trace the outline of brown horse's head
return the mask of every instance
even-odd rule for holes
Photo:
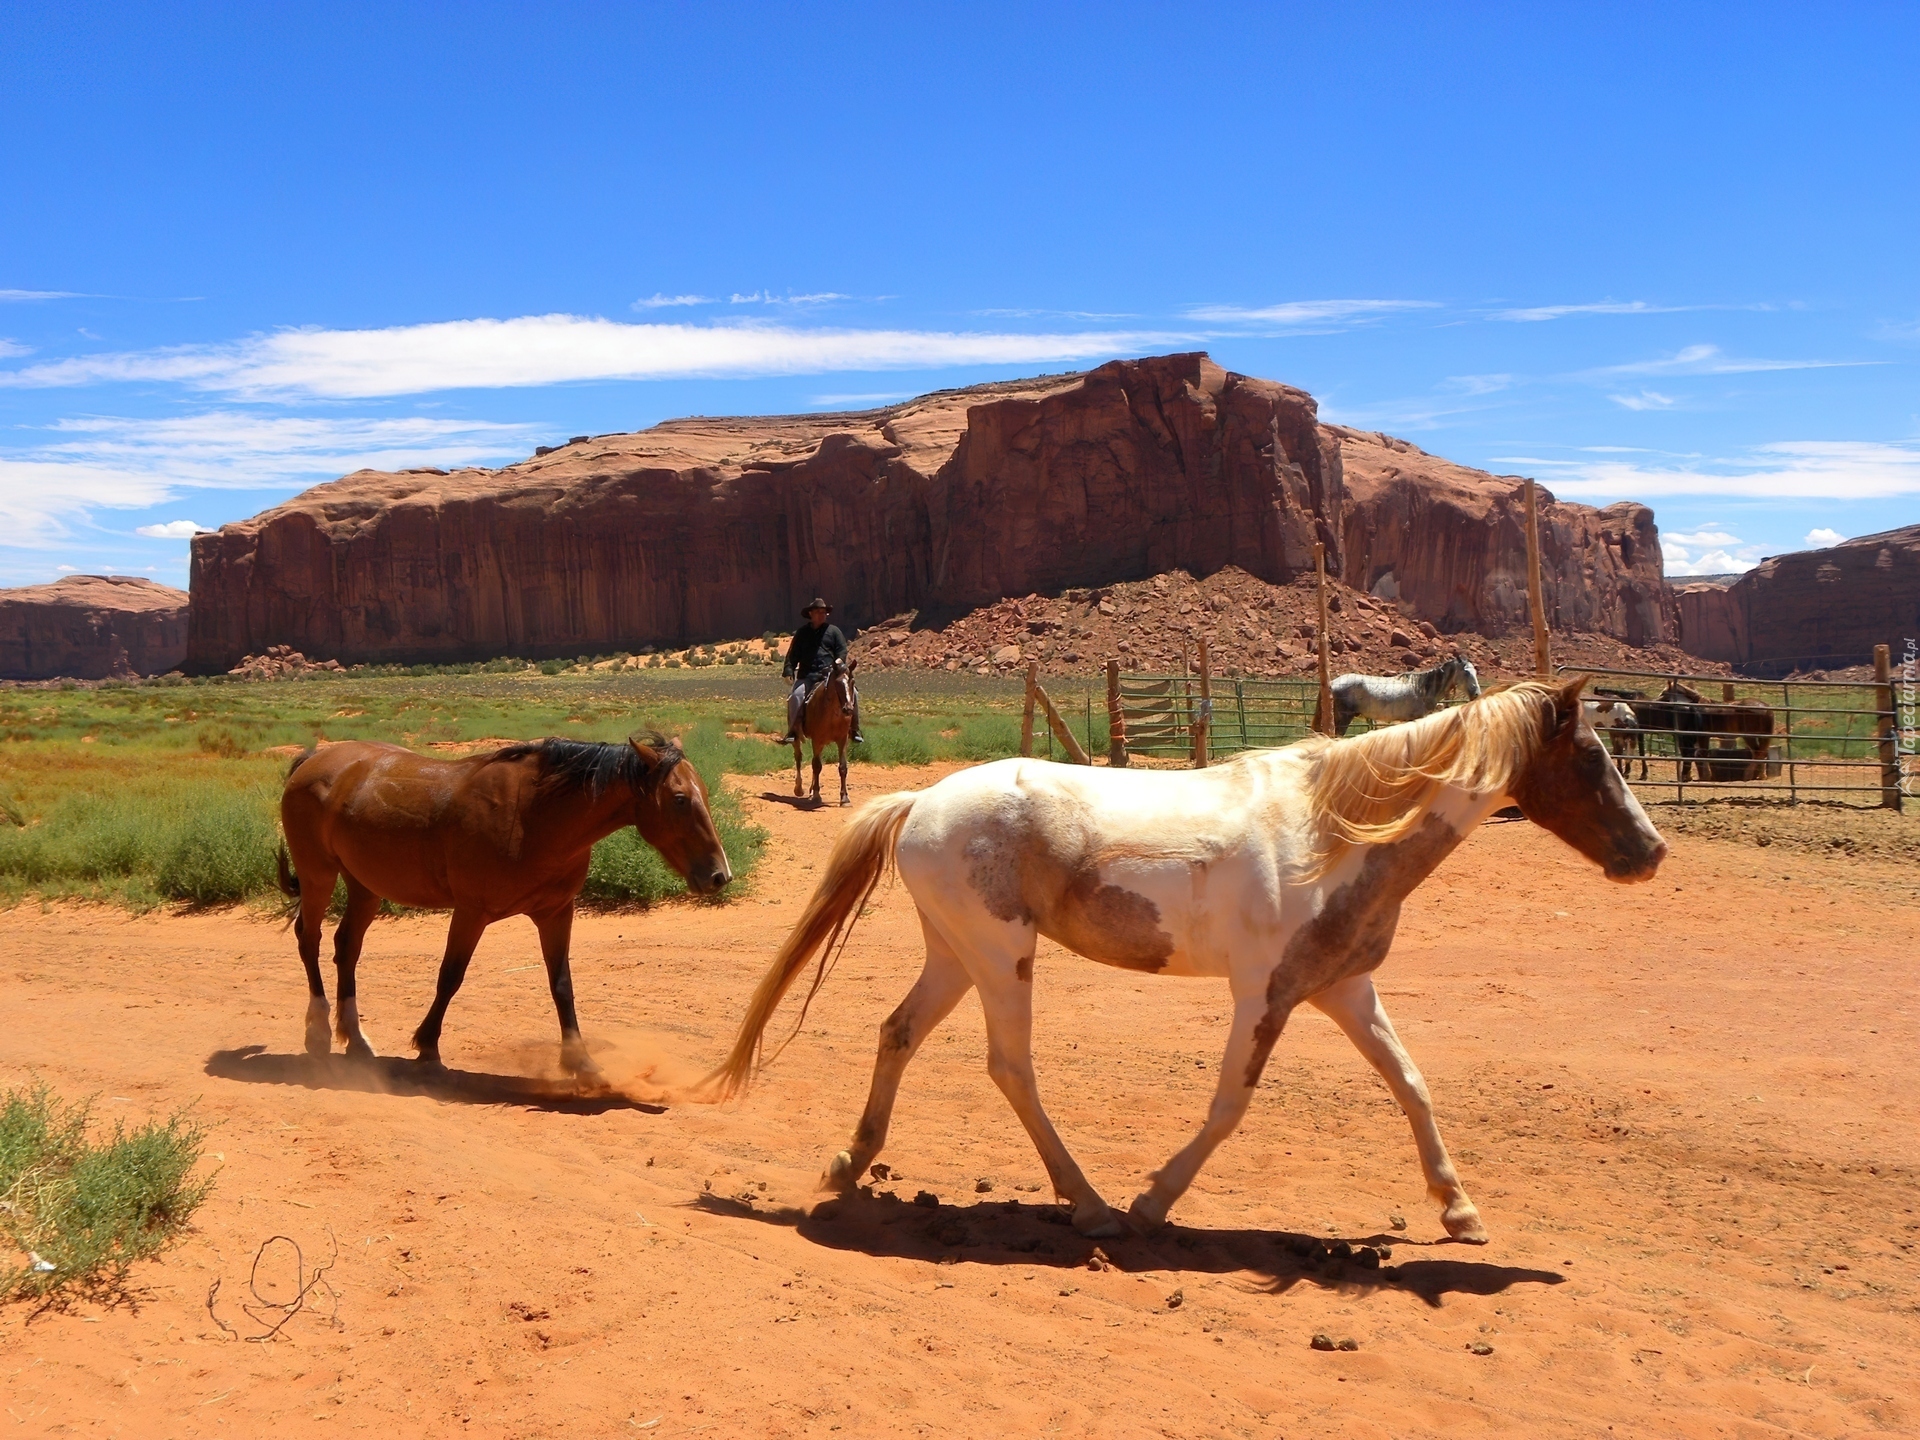
[[[643,838],[654,847],[695,894],[714,895],[733,878],[730,865],[710,813],[706,788],[695,768],[674,745],[655,734],[644,739],[631,736],[629,741],[649,781],[634,787],[634,824]]]
[[[1614,766],[1585,714],[1579,697],[1588,677],[1578,676],[1540,699],[1541,742],[1510,782],[1509,795],[1525,815],[1602,867],[1608,878],[1625,882],[1651,879],[1669,849]]]
[[[853,674],[858,662],[852,659],[835,660],[826,684],[829,692],[829,704],[837,706],[841,714],[850,719],[854,712]]]

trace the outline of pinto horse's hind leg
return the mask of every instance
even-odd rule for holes
[[[1473,1203],[1462,1186],[1435,1124],[1428,1087],[1399,1039],[1368,974],[1341,981],[1309,1001],[1333,1019],[1385,1081],[1410,1122],[1430,1195],[1442,1208],[1442,1223],[1452,1238],[1468,1244],[1486,1244],[1490,1238]]]
[[[440,1065],[439,1044],[446,1011],[462,983],[474,950],[488,922],[474,910],[456,909],[452,915],[443,960],[439,972],[436,995],[428,1012],[414,1033],[413,1042],[421,1062],[436,1066]]]
[[[886,1142],[892,1112],[904,1070],[923,1042],[974,984],[952,948],[921,915],[927,953],[922,972],[909,993],[881,1026],[878,1050],[866,1105],[848,1148],[835,1154],[823,1179],[823,1188],[844,1192],[853,1189]]]
[[[299,910],[293,923],[298,949],[309,986],[309,998],[305,1024],[305,1049],[311,1055],[326,1056],[331,1050],[327,1000],[319,960],[323,923],[333,891],[336,877],[333,872],[324,872],[311,864],[299,866]]]
[[[1200,1132],[1152,1177],[1150,1187],[1133,1200],[1129,1213],[1140,1229],[1151,1229],[1163,1224],[1172,1205],[1188,1188],[1211,1153],[1237,1129],[1248,1109],[1265,1057],[1257,1054],[1260,1023],[1269,1012],[1269,1000],[1262,987],[1235,998],[1235,1009],[1215,1094]]]
[[[374,1058],[375,1054],[360,1025],[357,1006],[356,968],[368,927],[378,914],[381,898],[349,875],[347,911],[335,931],[334,955],[337,983],[337,1011],[335,1031],[350,1058],[365,1060]]]
[[[561,1031],[561,1064],[584,1088],[602,1090],[606,1088],[604,1076],[587,1051],[579,1029],[570,969],[570,937],[574,914],[573,904],[570,900],[563,908],[535,918],[552,995]]]

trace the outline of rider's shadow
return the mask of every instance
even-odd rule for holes
[[[1496,1295],[1523,1284],[1558,1285],[1566,1279],[1559,1272],[1459,1258],[1463,1248],[1451,1241],[1415,1242],[1398,1235],[1320,1238],[1292,1232],[1242,1229],[1197,1229],[1170,1223],[1151,1234],[1093,1241],[1074,1232],[1063,1207],[1008,1201],[961,1206],[908,1204],[891,1195],[859,1193],[804,1209],[757,1205],[753,1199],[703,1194],[692,1203],[708,1213],[790,1227],[809,1242],[826,1248],[936,1264],[1045,1265],[1059,1270],[1112,1268],[1126,1273],[1173,1272],[1252,1275],[1261,1290],[1278,1296],[1301,1284],[1359,1297],[1385,1290],[1405,1291],[1437,1309],[1447,1294]]]

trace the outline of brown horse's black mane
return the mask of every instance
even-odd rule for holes
[[[542,761],[544,778],[569,788],[582,789],[593,799],[618,782],[635,791],[647,791],[672,772],[685,756],[677,743],[653,731],[644,740],[657,754],[656,763],[650,767],[632,743],[580,741],[553,737],[506,747],[489,757],[496,761],[510,761],[536,756]]]

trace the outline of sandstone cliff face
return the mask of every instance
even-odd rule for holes
[[[188,594],[171,587],[133,577],[71,576],[48,585],[0,590],[0,679],[29,680],[56,678],[95,679],[164,673],[181,665],[187,650]]]
[[[1313,400],[1297,389],[1228,373],[1200,354],[1113,363],[1084,374],[970,388],[857,415],[677,420],[637,434],[596,437],[498,471],[358,473],[194,542],[189,669],[214,672],[275,643],[338,660],[419,660],[592,653],[788,629],[811,594],[829,595],[843,624],[863,625],[909,610],[952,615],[1009,595],[1136,579],[1178,567],[1205,574],[1231,563],[1274,582],[1310,568],[1317,538],[1338,573],[1343,492],[1338,446],[1317,428]]]
[[[1689,585],[1678,592],[1682,642],[1690,652],[1734,664],[1750,673],[1779,676],[1798,669],[1837,668],[1870,661],[1875,644],[1887,643],[1898,656],[1906,638],[1920,635],[1920,524],[1856,539],[1823,549],[1772,557],[1729,586]]]
[[[1524,501],[1522,481],[1452,464],[1394,437],[1327,425],[1339,445],[1347,494],[1343,577],[1352,587],[1399,600],[1402,609],[1448,633],[1468,631],[1494,635],[1529,625]],[[1642,647],[1673,641],[1678,629],[1667,590],[1653,511],[1626,501],[1601,509],[1555,501],[1544,488],[1536,487],[1544,600],[1553,632],[1598,632]]]

